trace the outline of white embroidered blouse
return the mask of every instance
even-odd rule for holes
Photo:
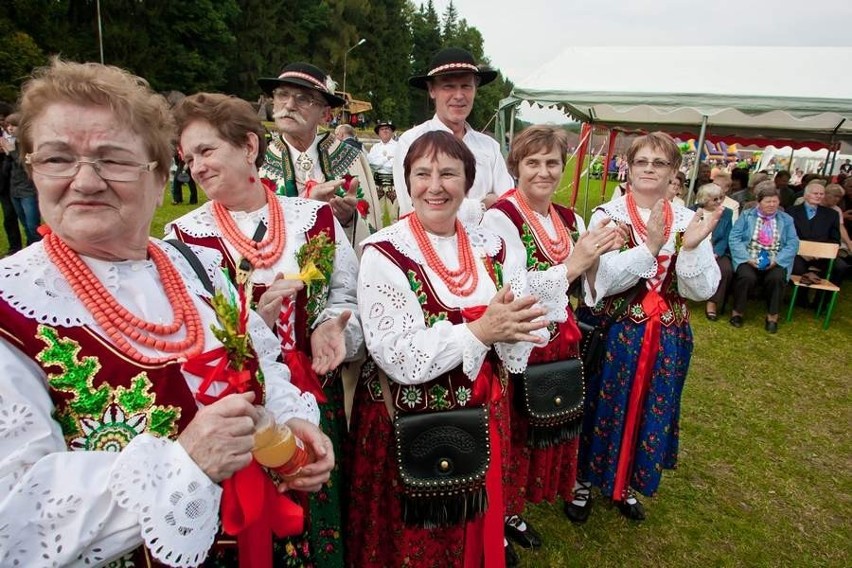
[[[671,268],[671,258],[675,251],[676,234],[685,231],[695,212],[673,203],[673,225],[670,237],[655,258],[644,244],[624,251],[612,251],[601,256],[593,290],[586,281],[584,285],[585,303],[591,306],[605,297],[626,291],[641,278],[646,278],[649,289],[660,285]],[[678,291],[681,296],[696,301],[702,301],[712,296],[715,292],[721,277],[709,238],[704,240],[692,250],[679,250],[674,270],[678,281]],[[620,197],[602,205],[592,215],[589,226],[596,228],[604,217],[610,217],[615,223],[630,224],[625,198]],[[644,222],[648,221],[652,210],[639,207],[639,212]],[[633,229],[633,237],[638,242],[642,241]]]
[[[420,303],[405,274],[381,252],[365,245],[359,279],[359,305],[367,349],[381,369],[393,380],[402,384],[420,384],[430,381],[460,365],[468,378],[474,381],[489,349],[476,338],[466,324],[454,324],[448,321],[437,321],[430,328],[426,325]],[[478,287],[469,297],[461,297],[453,294],[433,270],[428,267],[407,222],[401,221],[371,236],[364,244],[386,241],[408,258],[422,266],[436,295],[444,305],[453,308],[462,308],[489,304],[497,290],[481,259],[485,254],[496,255],[503,246],[502,240],[493,232],[479,227],[467,227],[478,270]],[[504,282],[510,284],[516,299],[535,292],[528,284],[524,258],[508,250],[503,266]],[[520,342],[515,344],[497,343],[494,348],[510,372],[517,373],[524,371],[533,343]],[[457,236],[441,237],[429,234],[430,241],[449,270],[458,269]],[[556,268],[551,283],[552,296],[565,295],[567,280],[564,269]],[[543,294],[539,299],[540,303],[551,310],[546,317],[554,321],[565,321],[565,310],[551,309],[556,300]],[[539,330],[536,335],[546,337],[546,330]]]
[[[203,473],[178,442],[145,433],[144,425],[136,425],[138,434],[119,452],[69,451],[58,423],[52,417],[53,408],[44,372],[10,342],[0,338],[0,549],[0,564],[27,566],[101,565],[145,543],[157,559],[174,566],[195,566],[205,558],[218,530],[221,488]],[[0,297],[22,314],[46,325],[70,327],[86,325],[109,341],[44,252],[41,243],[37,243],[0,262]],[[127,309],[146,320],[166,323],[173,317],[154,264],[149,260],[110,262],[82,257],[108,290]],[[287,367],[275,361],[280,351],[278,340],[256,314],[250,315],[249,330],[265,379],[267,406],[281,423],[296,416],[318,424],[320,411],[312,394],[302,394],[290,382]],[[202,298],[210,297],[181,253],[167,244],[154,240],[178,269],[200,313],[205,334],[205,351],[221,346],[209,329],[216,321],[215,313]],[[218,289],[230,286],[218,268],[220,253],[198,247],[194,249]],[[199,377],[183,372],[187,385],[195,392],[201,382]],[[137,349],[149,356],[169,355],[138,344]],[[225,385],[214,383],[208,394],[219,394]],[[185,333],[183,329],[168,339],[177,340]],[[120,420],[123,416],[105,416],[103,420]]]
[[[338,221],[334,219],[335,243],[334,268],[329,285],[328,300],[325,308],[318,315],[314,327],[339,315],[346,309],[353,313],[344,332],[346,347],[346,361],[357,359],[363,354],[363,336],[357,310],[356,297],[358,262],[354,251]],[[277,274],[294,275],[300,272],[296,257],[297,253],[306,242],[306,232],[316,224],[318,211],[327,204],[319,201],[301,198],[278,196],[284,215],[286,237],[284,250],[280,258],[271,268],[253,270],[250,278],[254,283],[270,285]],[[212,210],[212,201],[166,225],[167,240],[175,237],[174,226],[195,238],[220,237],[220,231],[215,222]],[[229,213],[244,236],[250,237],[254,234],[259,222],[268,223],[268,206],[264,205],[261,209],[249,213],[234,211]],[[229,242],[222,240],[232,258],[240,260],[239,252]],[[290,327],[295,323],[295,311],[290,317]]]

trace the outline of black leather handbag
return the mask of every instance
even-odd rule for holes
[[[487,495],[485,489],[485,478],[490,462],[489,416],[487,407],[475,407],[427,413],[398,414],[393,422],[398,469],[403,486],[402,508],[404,521],[408,524],[429,528],[459,524],[483,513],[487,507]]]
[[[533,447],[542,448],[565,442],[577,436],[581,430],[584,405],[585,391],[582,362],[578,357],[564,360],[528,366],[524,374],[516,375],[515,392],[515,401],[518,408],[527,418],[529,423],[527,444]]]

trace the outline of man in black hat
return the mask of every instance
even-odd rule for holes
[[[393,170],[394,158],[397,152],[398,142],[393,138],[396,128],[391,121],[378,121],[373,130],[379,137],[380,141],[373,144],[368,155],[368,160],[372,169],[377,190],[377,195],[381,203],[383,216],[387,213],[387,218],[391,224],[399,218],[399,208],[394,187]]]
[[[444,130],[452,133],[466,144],[476,158],[476,173],[473,185],[457,215],[465,223],[478,224],[484,210],[502,194],[515,186],[514,182],[508,171],[498,143],[491,138],[474,130],[466,121],[472,109],[477,88],[494,80],[497,75],[496,71],[478,66],[469,52],[458,48],[446,48],[437,52],[431,61],[429,71],[424,75],[410,77],[409,84],[414,87],[427,90],[435,105],[436,112],[433,118],[407,131],[400,137],[394,164],[394,183],[397,188],[405,188],[403,161],[410,145],[421,135],[431,130]],[[405,214],[412,210],[411,200],[407,193],[401,191],[398,197],[400,213]]]
[[[276,182],[278,194],[305,197],[329,202],[335,214],[357,251],[358,242],[382,226],[372,174],[365,154],[351,145],[342,143],[329,132],[317,134],[317,129],[330,115],[331,109],[344,105],[344,99],[334,94],[334,82],[320,69],[308,63],[293,63],[284,67],[278,77],[258,79],[258,84],[273,101],[273,118],[279,132],[272,136],[260,174]]]

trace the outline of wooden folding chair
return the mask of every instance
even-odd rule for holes
[[[803,241],[799,243],[798,256],[818,258],[830,260],[825,278],[820,278],[818,283],[802,283],[802,276],[792,275],[791,280],[794,287],[786,318],[787,322],[791,321],[796,298],[800,287],[823,291],[831,294],[822,328],[827,329],[835,306],[840,288],[829,281],[840,244],[809,241]],[[825,299],[825,295],[821,293],[816,315],[820,317]]]

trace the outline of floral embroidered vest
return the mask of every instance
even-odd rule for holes
[[[551,323],[548,329],[550,333],[550,338],[547,345],[533,349],[528,360],[528,364],[534,364],[555,361],[578,356],[579,350],[579,341],[567,341],[566,337],[579,337],[579,330],[570,303],[567,310],[568,319],[561,323]],[[526,266],[528,272],[547,270],[554,265],[552,261],[543,251],[535,236],[523,216],[514,203],[507,199],[500,199],[491,208],[500,211],[506,215],[516,228],[519,236],[524,245],[526,254]],[[576,218],[574,212],[570,209],[553,203],[554,209],[565,224],[570,234],[576,230]]]
[[[675,268],[683,232],[677,232],[675,236],[675,251],[672,255],[666,274],[661,284],[659,291],[669,308],[660,317],[663,326],[667,327],[673,324],[681,325],[689,322],[689,310],[686,300],[678,293],[677,280],[675,276]],[[619,311],[630,293],[631,288],[623,292],[603,298],[591,309],[593,314],[611,316]],[[635,296],[625,312],[618,320],[628,318],[638,325],[649,318],[641,304],[649,290],[646,282],[644,287]],[[642,244],[636,242],[631,230],[630,238],[621,250],[627,250]]]
[[[309,330],[318,316],[326,307],[329,293],[328,283],[331,278],[331,269],[321,266],[317,266],[325,277],[325,281],[304,287],[296,296],[294,333],[297,348],[310,356]],[[176,223],[173,227],[178,239],[186,243],[198,245],[217,250],[222,253],[222,267],[226,269],[231,282],[236,282],[236,270],[239,260],[232,257],[221,237],[195,237],[184,232]],[[316,222],[305,234],[307,244],[324,233],[331,243],[335,242],[334,216],[330,207],[326,206],[318,208]],[[269,286],[265,284],[254,284],[252,289],[253,303],[253,308],[261,296]]]
[[[392,380],[388,381],[395,408],[402,413],[426,412],[455,409],[459,407],[485,405],[489,400],[480,388],[486,384],[479,379],[471,383],[460,366],[426,383],[415,385],[402,385]],[[412,290],[416,294],[421,305],[426,326],[430,327],[439,321],[445,320],[455,324],[465,323],[460,309],[446,306],[439,299],[421,265],[405,256],[386,240],[369,244],[388,258],[406,275]],[[382,402],[383,398],[375,363],[369,358],[362,371],[373,402]],[[488,258],[494,268],[497,288],[502,287],[501,267],[505,258],[505,245],[495,256]],[[493,349],[488,354],[482,366],[489,365],[494,369],[503,368]]]

